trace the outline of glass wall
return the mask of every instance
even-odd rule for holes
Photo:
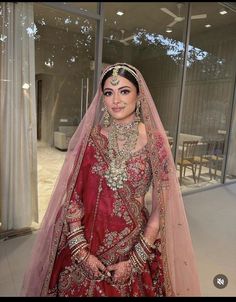
[[[227,150],[227,160],[225,174],[225,178],[226,182],[235,181],[236,177],[236,73],[235,68],[236,64],[235,60],[236,60],[235,56],[236,50],[236,3],[230,3],[234,5],[234,17],[235,21],[233,22],[234,26],[233,28],[231,37],[230,42],[232,45],[232,52],[234,53],[234,57],[232,61],[232,69],[231,76],[232,82],[234,79],[234,93],[233,97],[234,101],[232,104],[231,110],[231,114],[227,117],[230,122],[230,130],[228,134],[229,147]],[[228,14],[228,9],[227,12]]]
[[[187,62],[186,80],[184,84],[184,98],[182,104],[182,110],[178,149],[177,164],[183,191],[188,188],[205,186],[214,183],[220,183],[222,174],[227,147],[227,140],[226,140],[232,106],[235,81],[236,51],[236,13],[229,9],[225,9],[226,13],[222,14],[224,7],[218,3],[192,3],[191,16],[191,26]],[[187,155],[189,163],[185,161]],[[184,140],[186,142],[183,147]]]

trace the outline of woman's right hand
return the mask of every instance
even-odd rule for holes
[[[82,264],[84,268],[88,274],[90,278],[92,278],[99,279],[103,277],[105,273],[109,276],[111,275],[109,274],[111,273],[107,272],[106,268],[99,259],[95,256],[91,254],[88,257]]]

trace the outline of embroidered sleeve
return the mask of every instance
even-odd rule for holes
[[[84,209],[83,204],[80,197],[76,191],[74,191],[74,192],[67,211],[66,219],[69,224],[72,223],[81,221],[84,215]]]

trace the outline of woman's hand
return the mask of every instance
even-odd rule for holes
[[[130,260],[126,261],[122,261],[116,264],[111,265],[107,266],[107,270],[109,271],[113,271],[112,279],[115,284],[124,284],[131,276],[132,269],[131,265]]]
[[[82,264],[85,270],[88,274],[90,278],[95,279],[102,279],[102,278],[106,272],[107,274],[106,268],[99,259],[95,256],[91,254],[88,257]],[[108,272],[109,273],[108,276],[110,276],[110,273]]]

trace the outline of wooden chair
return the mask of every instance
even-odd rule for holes
[[[183,173],[184,171],[184,177],[185,175],[186,168],[192,169],[192,173],[194,181],[196,184],[195,169],[194,159],[196,147],[198,143],[198,141],[184,141],[182,147],[181,157],[178,161],[177,159],[177,165],[181,166],[180,167],[180,186],[182,183]]]
[[[214,170],[214,179],[216,179],[216,173],[220,165],[220,169],[221,169],[224,156],[224,147],[225,141],[223,140],[217,140],[216,142],[215,140],[215,145],[214,149],[213,154],[211,157],[211,166]]]
[[[195,155],[194,158],[195,170],[195,174],[198,166],[199,169],[198,172],[198,176],[197,180],[199,183],[203,165],[204,166],[207,167],[209,167],[209,171],[210,179],[212,179],[211,166],[211,158],[213,154],[213,151],[215,147],[215,142],[213,141],[203,141],[198,145],[199,149],[198,155]]]
[[[201,143],[201,151],[199,156],[195,156],[194,158],[195,168],[195,173],[196,171],[197,166],[199,166],[198,178],[198,182],[199,182],[202,169],[203,165],[204,166],[209,168],[209,175],[211,180],[212,178],[212,169],[214,169],[214,180],[216,177],[216,172],[219,165],[223,160],[224,141],[210,140],[211,141],[206,141]]]

